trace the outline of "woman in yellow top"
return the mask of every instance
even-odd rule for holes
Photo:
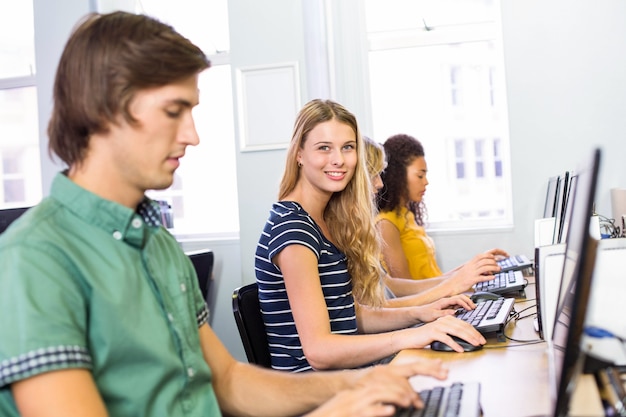
[[[424,226],[426,210],[422,200],[428,184],[427,173],[427,166],[423,147],[417,139],[405,134],[398,134],[387,139],[383,146],[387,159],[387,166],[381,175],[383,185],[377,196],[377,203],[379,211],[376,222],[383,241],[383,265],[392,277],[408,277],[418,280],[442,276],[443,274],[437,263],[434,242],[426,232]],[[500,249],[493,249],[483,254],[492,265],[495,256],[509,256],[506,252]]]
[[[494,279],[493,271],[499,269],[494,252],[505,253],[499,250],[492,250],[477,255],[469,261],[449,273],[435,278],[415,280],[390,276],[386,271],[382,278],[386,296],[385,305],[389,307],[402,307],[428,304],[444,297],[448,297],[470,291],[475,283]],[[383,186],[381,175],[387,166],[385,152],[382,145],[369,138],[364,136],[364,140],[367,165],[367,170],[370,176],[372,187],[372,196],[375,200],[377,194]]]

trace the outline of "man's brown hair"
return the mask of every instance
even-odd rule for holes
[[[211,66],[209,60],[200,49],[169,26],[151,17],[123,12],[115,12],[108,14],[88,14],[75,29],[66,44],[58,65],[53,92],[53,111],[48,127],[49,151],[54,153],[68,165],[80,163],[84,159],[90,136],[95,133],[106,133],[108,126],[121,115],[128,123],[136,123],[129,111],[129,104],[138,90],[163,86],[192,76]]]

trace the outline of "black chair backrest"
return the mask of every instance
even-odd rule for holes
[[[208,249],[203,249],[201,250],[185,252],[191,261],[197,274],[198,282],[201,291],[205,301],[209,302],[209,294],[213,278],[214,254],[212,250]]]
[[[258,288],[257,283],[254,283],[245,285],[234,290],[232,302],[233,311],[235,319],[245,352],[249,363],[256,364],[267,368],[271,368],[271,360],[266,333],[259,302],[258,295]]]

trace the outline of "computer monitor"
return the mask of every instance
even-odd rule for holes
[[[583,357],[580,344],[587,310],[598,241],[590,233],[590,225],[601,154],[600,149],[594,149],[590,158],[583,163],[578,171],[576,188],[572,195],[572,209],[566,241],[565,256],[553,333],[549,351],[551,396],[553,407],[553,417],[567,416],[572,390],[583,365]]]
[[[553,327],[559,294],[559,289],[565,255],[565,244],[552,244],[554,245],[539,246],[535,248],[534,267],[535,289],[535,296],[537,307],[537,314],[535,327],[541,338],[546,341],[551,340]]]
[[[554,243],[564,243],[567,235],[567,230],[568,228],[572,210],[573,198],[577,182],[577,173],[570,173],[569,179],[566,192],[564,195],[563,207],[559,221],[559,230],[558,241]]]
[[[560,180],[560,176],[554,176],[549,178],[547,186],[546,195],[544,206],[543,218],[555,217],[556,214],[557,198],[559,192]]]
[[[555,222],[553,240],[553,244],[560,243],[561,235],[562,230],[561,229],[563,215],[566,205],[569,182],[570,176],[570,172],[566,171],[563,175],[559,177],[559,182],[555,204],[554,212]]]
[[[19,208],[4,209],[0,210],[0,234],[4,232],[8,228],[10,224],[27,211],[31,207],[21,207]]]

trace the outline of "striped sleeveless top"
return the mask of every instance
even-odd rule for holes
[[[328,310],[332,332],[340,334],[357,334],[356,314],[351,281],[347,268],[347,257],[324,237],[318,226],[305,210],[298,203],[282,201],[274,204],[257,245],[255,260],[255,272],[259,290],[259,299],[267,334],[273,368],[281,371],[299,372],[312,370],[304,355],[301,343],[297,333],[282,274],[276,265],[272,263],[272,258],[288,245],[296,244],[305,246],[315,253],[318,260],[318,270],[323,293]]]

